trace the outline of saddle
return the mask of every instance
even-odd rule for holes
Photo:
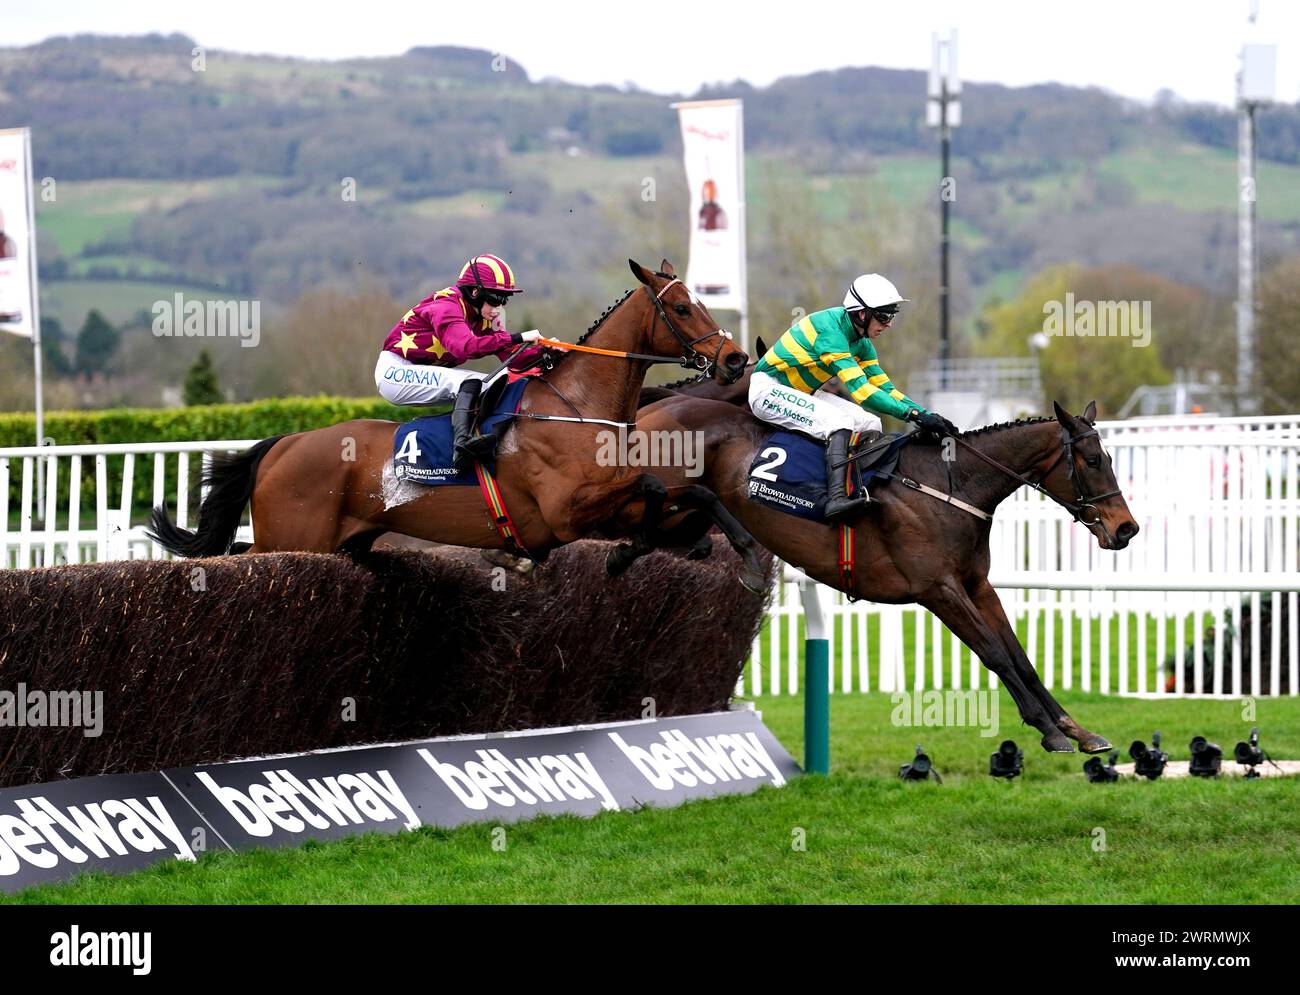
[[[908,440],[903,433],[892,433],[888,435],[880,431],[871,430],[858,434],[850,450],[850,454],[856,473],[863,478],[863,482],[868,484],[878,477],[890,474],[897,465],[899,453]]]
[[[420,417],[399,426],[394,436],[393,472],[398,480],[431,486],[448,484],[470,486],[479,484],[475,472],[458,473],[453,466],[453,438],[450,413]],[[476,419],[477,430],[484,436],[499,436],[515,416],[529,378],[522,376],[515,379],[502,375],[486,386],[480,397]]]
[[[479,396],[477,407],[474,414],[473,429],[485,435],[490,433],[483,430],[486,419],[496,413],[499,405],[508,387],[516,383],[526,383],[526,379],[510,380],[503,370],[501,375],[494,377],[486,382]],[[499,421],[494,427],[499,431],[502,427]],[[517,402],[511,409],[511,415],[517,408]]]
[[[824,512],[827,501],[826,482],[825,442],[802,433],[782,430],[772,433],[759,449],[750,465],[748,487],[750,499],[788,514],[822,523],[826,522]],[[869,486],[878,479],[889,479],[896,468],[900,452],[910,439],[910,434],[868,432],[861,433],[854,439],[850,452],[853,493]]]

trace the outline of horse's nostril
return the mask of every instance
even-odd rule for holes
[[[726,358],[725,365],[732,370],[739,370],[744,368],[748,363],[748,356],[743,353],[733,353]]]
[[[1131,539],[1139,530],[1138,526],[1134,523],[1130,521],[1124,523],[1119,526],[1116,533],[1119,538],[1125,540]]]

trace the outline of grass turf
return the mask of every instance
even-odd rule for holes
[[[799,778],[785,787],[665,809],[610,813],[591,819],[543,818],[499,828],[493,823],[234,854],[209,854],[195,865],[172,861],[128,876],[88,875],[73,883],[33,889],[8,900],[32,903],[575,903],[1294,903],[1300,900],[1300,808],[1293,779],[1085,783],[1079,755],[1049,755],[1038,750],[1036,733],[1021,726],[1004,691],[998,736],[984,738],[973,728],[916,728],[892,725],[889,695],[836,695],[832,701],[832,776]],[[1185,758],[1190,737],[1201,732],[1228,750],[1257,723],[1266,749],[1279,759],[1300,756],[1300,700],[1259,700],[1254,721],[1244,721],[1240,701],[1145,701],[1074,693],[1062,699],[1077,719],[1123,746],[1160,728],[1172,758]],[[794,696],[759,700],[767,724],[798,758],[802,752],[802,701]],[[986,777],[988,755],[1002,737],[1016,738],[1026,752],[1027,772],[1009,784]],[[945,782],[904,784],[895,775],[918,741],[926,746]]]

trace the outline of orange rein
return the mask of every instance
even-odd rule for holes
[[[629,358],[632,354],[626,351],[610,350],[570,343],[548,338],[542,338],[533,344],[569,351],[576,351],[621,358]]]

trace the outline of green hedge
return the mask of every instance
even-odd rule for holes
[[[242,439],[261,439],[269,436],[309,430],[359,418],[378,418],[403,422],[432,409],[399,408],[381,400],[322,396],[264,400],[241,404],[228,404],[167,409],[129,408],[93,411],[67,411],[46,413],[44,434],[58,445]],[[35,440],[34,415],[24,414],[0,414],[0,448],[31,446]]]

